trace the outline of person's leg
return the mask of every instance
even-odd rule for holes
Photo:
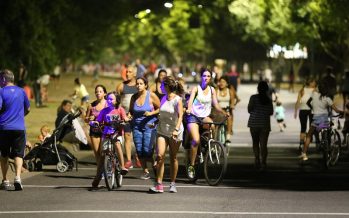
[[[252,139],[253,146],[253,150],[255,158],[255,165],[258,169],[260,166],[260,150],[259,143],[260,145],[259,131],[255,130],[257,129],[251,128],[250,127],[250,132]]]
[[[174,183],[176,179],[178,171],[178,162],[177,155],[179,148],[181,144],[181,141],[177,141],[170,139],[169,141],[169,145],[170,163],[170,181]]]
[[[121,168],[123,171],[127,171],[124,165],[124,158],[122,149],[122,145],[121,145],[120,141],[117,141],[115,145],[115,147],[119,161]]]
[[[124,142],[125,140],[124,144],[126,156],[126,160],[129,161],[131,161],[132,145],[132,137],[131,132],[125,132],[124,135]]]
[[[8,158],[9,157],[0,157],[1,166],[2,176],[2,180],[7,180],[7,172],[9,167]]]
[[[232,113],[231,113],[227,120],[227,140],[230,140],[230,138],[233,134],[233,118],[234,118]]]
[[[91,137],[91,149],[93,150],[96,162],[97,164],[100,157],[100,154],[99,147],[101,139],[100,137],[91,136],[90,139]]]
[[[135,146],[138,157],[140,160],[143,170],[145,170],[144,161],[142,161],[143,157],[144,157],[143,150],[143,130],[139,129],[136,126],[133,130],[132,135],[133,135],[133,139]]]
[[[260,132],[260,137],[259,135],[260,141],[260,146],[262,161],[262,166],[266,167],[266,162],[268,154],[268,150],[267,146],[268,142],[269,132],[268,130],[264,130]]]
[[[193,166],[195,165],[195,160],[197,155],[198,147],[198,146],[200,143],[199,125],[196,123],[188,123],[187,127],[188,129],[188,131],[192,140],[191,143],[191,148],[189,157],[190,161],[190,165]]]
[[[23,158],[21,157],[16,157],[14,158],[15,170],[15,177],[19,179],[20,178],[23,164]]]
[[[146,157],[142,160],[145,162],[145,167],[147,162],[151,162],[152,166],[154,165],[153,154],[154,149],[153,148],[154,145],[156,140],[156,133],[157,135],[156,128],[154,127],[150,127],[146,126],[145,130],[143,133],[143,149],[144,157]],[[147,170],[148,172],[148,169]]]
[[[159,136],[157,140],[157,177],[156,182],[161,184],[163,180],[164,168],[165,157],[166,149],[167,145],[165,137]]]
[[[304,145],[303,153],[306,154],[310,143],[311,141],[312,136],[315,131],[315,128],[317,127],[311,126],[307,134],[306,139]]]

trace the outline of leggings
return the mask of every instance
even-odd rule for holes
[[[253,149],[255,156],[255,158],[259,159],[261,155],[262,161],[262,163],[265,163],[267,158],[268,152],[267,146],[268,140],[269,135],[270,131],[265,129],[266,128],[250,128],[250,132],[252,137],[253,145]]]
[[[313,117],[312,112],[311,114],[311,110],[300,110],[299,112],[299,116],[301,127],[301,133],[306,133],[308,121],[309,119],[309,124],[311,124]]]

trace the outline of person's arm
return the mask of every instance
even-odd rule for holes
[[[123,93],[123,85],[125,84],[121,83],[119,84],[118,84],[116,88],[116,92],[120,95],[124,94]]]
[[[195,98],[196,94],[198,90],[196,86],[194,87],[193,88],[191,92],[190,97],[188,101],[188,107],[186,112],[188,113],[192,113],[192,108],[193,102]]]
[[[24,115],[25,117],[28,113],[29,115],[30,109],[30,104],[29,100],[24,91],[23,89],[24,101]]]
[[[234,87],[232,86],[233,87],[229,88],[230,96],[230,102],[229,106],[230,104],[230,108],[232,111],[235,107],[236,97],[236,91]]]
[[[304,89],[300,90],[298,94],[296,104],[295,102],[294,113],[294,117],[296,120],[298,112],[298,111],[300,104],[300,103],[302,96],[302,90]]]
[[[252,96],[251,95],[248,105],[248,113],[251,113],[254,109],[254,99],[253,101],[254,97]]]
[[[88,123],[90,121],[95,119],[96,118],[91,116],[90,118],[91,113],[91,109],[92,107],[90,103],[87,108],[85,119],[85,122]]]
[[[129,113],[128,115],[130,119],[131,119],[131,118],[133,115],[133,110],[134,106],[138,93],[136,93],[132,95],[130,102],[129,109]]]
[[[177,106],[178,116],[178,120],[176,125],[176,129],[178,129],[178,131],[181,126],[183,118],[183,105],[182,98],[179,98]]]
[[[154,108],[154,110],[150,112],[148,111],[143,114],[146,116],[150,116],[155,115],[159,113],[160,103],[160,101],[158,97],[152,92],[150,92],[150,104],[152,104]]]

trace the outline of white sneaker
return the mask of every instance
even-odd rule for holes
[[[307,153],[302,152],[300,156],[300,157],[303,161],[307,161],[308,159],[307,155],[305,154]]]
[[[172,193],[177,193],[176,184],[173,182],[171,182],[169,192]]]
[[[0,190],[10,190],[11,186],[10,182],[8,181],[10,180],[3,180],[1,184],[0,185]]]
[[[19,191],[23,190],[23,185],[22,187],[21,179],[15,179],[14,182],[15,191]]]

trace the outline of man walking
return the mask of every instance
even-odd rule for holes
[[[0,151],[1,155],[0,160],[3,179],[0,187],[3,189],[8,190],[10,186],[10,182],[7,179],[7,173],[9,165],[8,160],[9,157],[14,159],[15,167],[15,175],[14,184],[15,190],[21,190],[23,189],[20,176],[22,167],[26,140],[24,116],[28,114],[30,109],[30,103],[23,89],[14,85],[14,76],[12,72],[8,70],[0,70],[0,87],[1,85],[0,94]]]

